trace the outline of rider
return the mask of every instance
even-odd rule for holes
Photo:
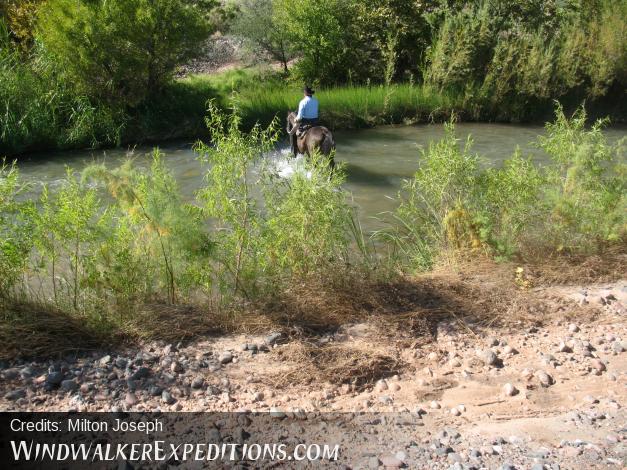
[[[302,100],[300,101],[296,118],[296,124],[290,134],[290,137],[292,149],[295,155],[297,154],[295,132],[297,136],[302,135],[305,131],[311,127],[318,125],[318,111],[319,109],[318,100],[312,95],[316,92],[306,85],[303,90],[304,96]]]

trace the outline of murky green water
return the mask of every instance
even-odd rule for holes
[[[346,188],[352,192],[360,211],[364,228],[371,229],[381,225],[372,218],[395,207],[394,198],[397,194],[403,178],[410,177],[417,168],[421,149],[427,147],[430,141],[440,139],[444,133],[443,126],[439,124],[414,126],[385,126],[374,129],[334,133],[337,144],[337,161],[346,162],[348,177]],[[477,123],[457,124],[457,135],[463,141],[470,134],[474,141],[473,150],[486,158],[487,163],[497,164],[512,154],[517,145],[525,153],[541,161],[546,159],[546,155],[532,144],[544,130],[539,126],[508,125]],[[25,178],[35,183],[47,182],[53,186],[63,179],[67,164],[77,170],[94,161],[104,161],[110,165],[115,165],[127,155],[127,150],[117,149],[104,151],[93,150],[50,153],[25,157],[19,160],[20,171]],[[165,153],[185,195],[190,198],[201,185],[203,171],[189,143],[168,143],[159,146]],[[627,135],[627,128],[611,128],[606,131],[609,141],[615,141]],[[147,162],[151,147],[137,147],[133,152],[138,162]],[[280,161],[285,160],[287,152],[287,143],[267,157]]]

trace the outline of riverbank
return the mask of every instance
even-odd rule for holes
[[[13,411],[152,412],[156,411],[251,412],[271,413],[277,419],[312,419],[320,413],[375,412],[418,420],[409,428],[383,420],[368,424],[368,435],[385,436],[364,448],[337,435],[337,443],[352,450],[341,456],[350,468],[377,468],[381,465],[440,468],[463,464],[494,468],[506,463],[516,468],[557,464],[569,468],[612,468],[624,462],[624,396],[621,385],[625,372],[627,330],[622,319],[625,315],[627,280],[612,281],[606,275],[575,284],[554,284],[538,274],[527,288],[519,287],[507,266],[485,265],[436,272],[408,280],[404,286],[396,286],[393,297],[378,297],[385,303],[370,310],[366,304],[354,309],[356,296],[333,297],[334,313],[320,308],[325,301],[309,306],[311,315],[295,315],[281,324],[271,313],[264,318],[275,320],[262,326],[263,316],[247,330],[220,335],[208,335],[181,342],[174,337],[148,338],[142,343],[105,347],[32,359],[11,358],[0,363],[0,409]],[[180,320],[192,313],[170,310],[164,319],[171,315]],[[172,322],[159,328],[163,333],[176,325]],[[379,295],[371,290],[369,301]],[[540,268],[524,267],[539,274]]]
[[[5,135],[0,143],[0,155],[9,156],[49,150],[130,146],[182,139],[209,139],[205,121],[207,114],[207,103],[212,100],[223,110],[236,105],[239,109],[243,130],[250,130],[257,122],[265,127],[276,118],[280,129],[284,127],[284,119],[288,111],[295,108],[302,94],[300,86],[285,82],[272,70],[246,68],[211,74],[193,74],[170,83],[159,94],[135,109],[114,113],[94,108],[88,120],[77,116],[66,123],[55,118],[44,134],[35,132],[17,140]],[[321,103],[321,122],[333,130],[362,129],[387,124],[408,124],[445,122],[455,115],[458,120],[465,122],[543,123],[552,117],[555,103],[549,99],[524,106],[503,103],[498,109],[470,85],[465,91],[439,90],[424,84],[402,83],[388,85],[349,85],[319,89],[316,95]],[[622,98],[624,91],[614,89],[610,94],[595,101],[589,100],[585,104],[590,122],[600,117],[608,117],[612,123],[627,123],[627,109]],[[574,111],[585,99],[573,95],[562,100],[567,114]],[[100,110],[106,118],[103,122],[99,120]],[[81,124],[80,133],[74,126]]]

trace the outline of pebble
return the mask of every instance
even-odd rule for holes
[[[597,371],[600,372],[602,372],[606,370],[606,367],[604,363],[599,359],[593,359],[591,363],[593,368]]]
[[[461,415],[461,411],[456,407],[450,409],[450,413],[454,416],[459,416]]]
[[[180,373],[184,370],[182,365],[177,361],[173,361],[170,366],[170,370],[174,373]]]
[[[233,361],[233,356],[231,352],[227,351],[220,354],[219,359],[218,359],[221,364],[227,364]]]
[[[492,366],[496,364],[498,360],[498,359],[497,355],[491,350],[487,349],[479,352],[478,355],[479,359],[486,365],[488,366]]]
[[[161,395],[162,402],[166,404],[170,405],[176,402],[176,401],[168,391],[164,390]]]
[[[196,376],[191,383],[191,388],[195,389],[199,389],[203,387],[204,383],[204,378],[201,376]]]
[[[281,410],[280,409],[275,407],[271,407],[270,410],[270,416],[274,418],[281,419],[285,418],[286,417],[286,413]]]
[[[99,361],[100,366],[104,366],[108,365],[111,361],[111,356],[109,355],[104,355]]]
[[[576,333],[580,331],[580,328],[575,324],[570,324],[568,328],[569,332],[574,333]]]
[[[253,395],[253,402],[256,402],[263,401],[264,397],[264,394],[261,392],[255,392]]]
[[[64,376],[63,372],[58,371],[55,371],[51,372],[46,376],[45,383],[52,386],[59,386],[63,380]]]
[[[386,381],[382,379],[380,380],[378,380],[375,385],[375,390],[378,392],[386,391],[389,388]]]
[[[563,341],[561,341],[558,346],[557,351],[557,352],[564,353],[571,353],[572,351],[572,349]]]
[[[440,409],[441,407],[440,403],[439,403],[436,401],[432,401],[429,406],[430,406],[431,409]]]
[[[73,379],[69,379],[67,380],[63,380],[60,385],[60,387],[64,390],[69,392],[73,392],[79,389],[79,384]]]
[[[403,461],[402,461],[395,456],[389,455],[384,455],[379,458],[379,459],[384,467],[389,468],[400,468],[404,465]]]
[[[554,382],[554,380],[549,374],[542,370],[539,370],[535,372],[534,376],[538,379],[540,383],[543,387],[547,387],[551,386]]]
[[[26,397],[26,391],[23,389],[19,388],[19,389],[12,390],[8,392],[4,395],[4,398],[8,400],[13,401]]]
[[[139,380],[145,378],[147,378],[151,373],[151,369],[147,367],[141,367],[135,371],[129,378],[132,380]]]
[[[138,402],[138,400],[136,396],[133,392],[128,392],[125,397],[125,401],[126,405],[131,406],[133,406],[137,404]]]
[[[517,394],[518,393],[518,389],[512,384],[510,383],[506,383],[503,388],[504,392],[506,396],[513,396]]]

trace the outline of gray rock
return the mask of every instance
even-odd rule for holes
[[[79,385],[74,379],[70,379],[68,380],[63,380],[60,385],[62,389],[69,392],[73,392],[79,389]]]
[[[194,389],[199,389],[203,387],[204,383],[204,378],[201,376],[196,376],[191,383],[191,387]]]
[[[161,387],[157,386],[152,386],[150,387],[149,387],[148,391],[151,396],[158,396],[162,394],[163,390]]]
[[[163,403],[170,405],[176,402],[176,401],[168,391],[164,390],[162,393],[161,398]]]
[[[2,377],[6,380],[14,380],[18,378],[19,378],[20,374],[18,370],[19,369],[13,368],[6,370],[2,372]]]
[[[370,457],[368,460],[368,468],[372,470],[376,470],[378,469],[380,464],[380,460],[376,457]]]
[[[26,397],[26,392],[24,389],[18,388],[19,389],[12,390],[8,392],[4,395],[4,398],[10,401],[14,401]]]
[[[549,374],[542,370],[539,370],[535,372],[534,376],[538,379],[540,383],[543,387],[547,387],[551,386],[554,382],[554,380]]]
[[[271,417],[279,419],[285,418],[286,417],[286,413],[281,410],[280,409],[275,407],[271,407],[269,412]]]
[[[492,366],[496,365],[498,361],[498,357],[497,356],[493,351],[489,349],[481,350],[478,354],[479,359],[486,365],[488,366]]]
[[[139,380],[147,377],[150,376],[151,372],[152,372],[150,368],[146,367],[139,367],[129,378],[132,380]]]
[[[282,339],[282,335],[280,332],[276,332],[271,334],[266,337],[265,342],[266,344],[271,346],[277,343]]]
[[[129,362],[128,359],[122,357],[118,357],[115,361],[115,366],[121,369],[122,369],[126,368]]]
[[[58,371],[54,371],[49,373],[46,377],[45,382],[47,384],[55,387],[60,385],[64,378],[64,374],[62,372]]]
[[[219,356],[219,362],[222,364],[227,364],[231,362],[232,362],[233,358],[232,352],[226,351]]]
[[[621,353],[624,352],[624,348],[620,341],[616,341],[614,342],[613,342],[611,347],[613,352],[617,353]]]
[[[33,368],[29,366],[26,366],[19,371],[19,374],[22,379],[27,379],[32,377],[36,374]]]

